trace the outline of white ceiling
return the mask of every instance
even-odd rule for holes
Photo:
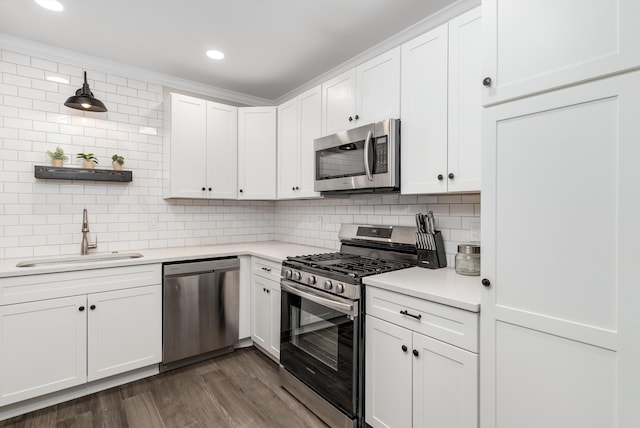
[[[0,32],[30,40],[254,96],[272,100],[283,95],[454,2],[454,0],[185,0],[181,1],[151,0],[60,0],[66,9],[62,12],[51,12],[40,7],[32,0],[0,0]],[[227,55],[223,61],[214,61],[204,56],[207,49],[219,49]]]

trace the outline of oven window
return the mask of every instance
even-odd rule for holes
[[[323,150],[316,151],[316,179],[319,180],[357,176],[361,176],[365,174],[364,154],[364,141],[349,143]]]
[[[292,307],[290,313],[291,318],[290,320],[291,330],[290,343],[320,362],[334,370],[338,371],[338,353],[339,325],[350,321],[342,314],[310,301],[302,300],[300,307]]]

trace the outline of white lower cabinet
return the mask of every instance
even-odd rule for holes
[[[420,324],[429,319],[437,324],[443,320],[436,319],[436,314],[416,311],[418,305],[406,306],[422,320],[409,319],[417,326],[414,330],[371,315],[366,315],[365,342],[365,420],[371,427],[478,428],[478,354],[469,351],[414,331],[420,329]],[[392,302],[394,293],[385,292],[377,297],[367,297],[368,304],[375,300],[379,301],[390,296],[388,308],[396,307],[396,303]],[[455,317],[450,317],[446,322],[455,322]],[[466,317],[468,311],[457,310]],[[400,296],[400,301],[406,301],[406,296]],[[376,294],[373,288],[369,294]]]
[[[85,383],[87,376],[86,342],[87,338],[86,307],[86,296],[76,296],[5,306],[0,307],[0,392],[0,406],[6,405],[55,391]]]
[[[280,300],[280,265],[273,262],[254,258],[252,268],[251,291],[251,311],[252,315],[251,326],[251,337],[253,341],[261,350],[265,351],[275,359],[279,361],[280,349],[280,311],[281,305]]]
[[[88,312],[87,359],[88,363],[87,380],[92,381],[159,362],[162,354],[161,343],[158,339],[162,333],[162,286],[153,286],[98,293],[87,296]]]
[[[102,269],[10,278],[5,278],[0,286],[3,298],[0,302],[0,400],[0,407],[136,369],[153,365],[161,361],[162,290],[160,265]]]

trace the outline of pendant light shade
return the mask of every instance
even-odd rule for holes
[[[106,112],[107,110],[106,106],[99,100],[94,97],[87,82],[87,74],[85,70],[84,75],[84,82],[82,88],[78,89],[75,95],[68,98],[64,104],[68,107],[85,111]]]

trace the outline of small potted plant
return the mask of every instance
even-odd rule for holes
[[[87,168],[90,169],[92,168],[99,163],[97,158],[95,157],[93,153],[78,153],[77,156],[78,159],[83,159],[83,168]]]
[[[112,161],[113,169],[118,171],[123,170],[124,158],[124,157],[117,154],[112,155]]]
[[[48,151],[47,150],[47,155],[50,157],[51,161],[51,165],[55,167],[62,167],[65,160],[68,160],[68,156],[65,155],[63,150],[59,145],[54,152]]]

